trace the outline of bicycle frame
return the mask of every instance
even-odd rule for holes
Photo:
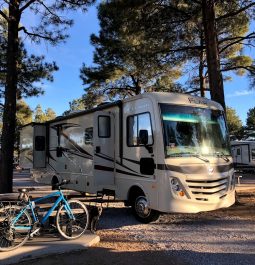
[[[39,220],[35,213],[34,209],[34,205],[37,203],[50,198],[54,197],[58,197],[54,204],[53,205],[47,212],[43,218],[40,223],[43,225],[47,220],[52,213],[61,202],[64,203],[64,206],[68,214],[71,219],[75,220],[75,218],[68,203],[63,194],[61,190],[58,191],[50,194],[43,197],[32,200],[29,199],[28,203],[20,212],[15,218],[10,225],[16,229],[25,230],[32,230],[33,226],[27,226],[29,227],[23,226],[15,226],[15,224],[26,210],[29,209],[31,210],[34,223],[39,221]]]

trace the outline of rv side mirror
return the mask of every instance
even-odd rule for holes
[[[148,143],[148,130],[140,130],[139,133],[139,144],[145,145],[145,147]]]
[[[62,147],[57,147],[56,150],[56,156],[58,157],[62,157]]]

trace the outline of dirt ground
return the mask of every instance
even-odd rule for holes
[[[100,237],[101,241],[98,245],[83,251],[50,256],[28,262],[20,263],[18,265],[51,265],[55,264],[96,265],[157,265],[161,264],[176,265],[210,264],[217,265],[221,264],[232,265],[238,264],[251,265],[255,264],[255,195],[254,191],[239,192],[237,204],[229,208],[206,213],[192,214],[180,214],[164,215],[156,222],[152,224],[141,224],[136,221],[131,214],[130,209],[124,208],[123,205],[112,205],[109,209],[105,209],[99,223],[99,229],[97,233]]]

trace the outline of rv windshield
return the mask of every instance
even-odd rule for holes
[[[228,140],[228,135],[223,112],[219,110],[208,109],[192,107],[176,106],[165,104],[160,104],[163,123],[165,149],[166,157],[193,156],[209,156],[230,155],[230,150]]]

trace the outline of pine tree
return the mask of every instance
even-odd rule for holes
[[[26,37],[37,43],[43,40],[55,45],[62,41],[64,41],[67,36],[65,30],[73,24],[73,21],[63,16],[63,12],[71,10],[79,10],[86,11],[88,4],[94,3],[94,0],[67,0],[50,1],[22,0],[12,0],[8,1],[1,1],[0,4],[1,8],[0,15],[8,24],[6,63],[7,61],[6,83],[4,97],[3,128],[2,135],[1,162],[0,189],[0,193],[11,192],[12,190],[12,167],[15,136],[16,116],[16,98],[18,91],[18,64],[19,42],[20,31]],[[21,20],[26,12],[30,12],[38,18],[33,21],[38,22],[38,25],[33,25],[30,20],[28,24]],[[1,11],[8,8],[8,13]]]
[[[226,113],[228,129],[230,134],[235,134],[241,130],[242,128],[242,123],[239,117],[236,112],[236,110],[230,107],[226,107]]]
[[[83,66],[81,70],[81,77],[86,88],[86,92],[107,96],[111,99],[117,97],[125,97],[139,94],[145,91],[177,91],[181,90],[180,85],[175,81],[181,76],[181,65],[178,60],[166,61],[162,60],[157,54],[153,55],[145,40],[136,32],[130,31],[129,23],[135,19],[141,17],[141,8],[145,1],[108,1],[100,4],[98,13],[101,29],[98,35],[91,35],[91,41],[95,48],[94,59],[94,67]]]
[[[56,114],[54,110],[50,108],[47,108],[45,112],[46,121],[52,120],[56,118]]]
[[[231,80],[227,73],[231,71],[239,75],[255,75],[255,68],[252,58],[242,53],[244,45],[252,47],[252,41],[255,37],[255,32],[249,32],[249,26],[252,16],[251,14],[255,4],[247,0],[243,1],[233,0],[230,6],[229,1],[215,1],[211,0],[195,1],[188,0],[180,1],[145,1],[120,0],[116,1],[106,1],[101,4],[99,10],[99,17],[101,29],[98,36],[92,34],[91,41],[95,47],[94,60],[95,67],[82,66],[81,74],[84,84],[89,87],[85,89],[94,92],[99,90],[103,94],[108,93],[114,96],[119,95],[123,97],[136,94],[142,91],[170,91],[171,89],[179,91],[180,86],[174,82],[179,76],[185,73],[189,76],[186,86],[181,88],[194,93],[200,92],[203,97],[206,90],[210,91],[212,99],[220,102],[224,106],[223,80]],[[214,44],[208,42],[208,37],[212,36],[214,30],[213,38]],[[208,32],[205,39],[205,28],[212,26],[206,32]],[[213,17],[207,18],[210,9]],[[216,53],[211,60],[212,50]],[[209,79],[212,71],[217,71]],[[209,57],[210,63],[206,63]],[[206,12],[202,13],[203,7]]]
[[[34,122],[38,123],[42,123],[46,121],[46,116],[42,109],[41,105],[39,104],[38,104],[35,109],[34,114]]]
[[[255,129],[255,106],[254,108],[250,108],[247,113],[247,117],[246,122],[247,127],[251,129]]]

